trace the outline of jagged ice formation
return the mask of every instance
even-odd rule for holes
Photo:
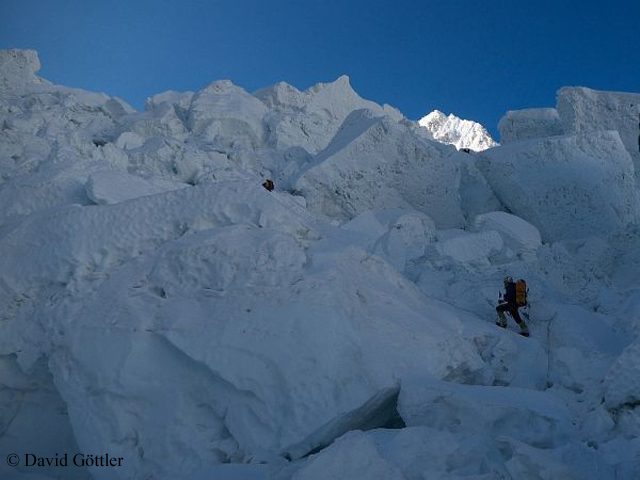
[[[640,477],[640,247],[637,130],[638,95],[569,87],[559,90],[557,107],[508,112],[499,124],[502,146],[495,144],[481,126],[433,112],[426,129],[391,107],[359,98],[345,77],[301,91],[283,82],[251,93],[227,81],[216,81],[197,92],[165,92],[149,98],[142,113],[114,97],[50,84],[36,75],[40,65],[35,51],[0,51],[0,442],[3,451],[42,456],[81,452],[123,457],[121,468],[0,467],[2,479],[271,479],[275,480],[473,478],[631,480]],[[504,275],[528,279],[530,339],[496,327],[494,306]],[[260,186],[266,177],[275,180],[273,193]]]

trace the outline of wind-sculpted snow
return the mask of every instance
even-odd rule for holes
[[[561,90],[557,109],[509,112],[508,144],[475,154],[445,144],[394,109],[360,98],[345,77],[301,91],[283,82],[251,94],[228,81],[217,81],[196,92],[165,92],[150,97],[141,113],[117,98],[54,85],[36,76],[40,64],[35,51],[0,51],[0,444],[3,450],[47,456],[89,452],[124,458],[120,468],[63,469],[0,466],[0,477],[15,479],[166,479],[275,480],[471,478],[634,480],[640,476],[638,361],[640,254],[637,191],[627,106],[636,96],[570,88]],[[528,280],[530,305],[522,311],[532,337],[522,338],[511,318],[506,329],[495,327],[495,306],[505,275]],[[454,121],[442,133],[452,142],[466,123]],[[275,180],[273,192],[260,186],[266,177]]]

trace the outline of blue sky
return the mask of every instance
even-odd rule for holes
[[[77,0],[0,0],[0,48],[32,48],[39,52],[42,65],[41,76],[53,82],[118,96],[141,109],[147,96],[167,90],[196,90],[216,79],[228,79],[250,91],[284,80],[301,89],[348,74],[355,90],[364,98],[397,106],[408,118],[417,119],[435,108],[483,123],[494,134],[499,119],[506,110],[555,105],[555,91],[563,85],[580,85],[602,90],[633,91],[640,90],[640,2],[628,0],[590,1],[446,0],[434,1],[338,0],[244,0],[121,1]]]

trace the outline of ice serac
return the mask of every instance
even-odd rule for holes
[[[452,383],[413,379],[402,384],[398,405],[399,413],[408,426],[425,426],[454,433],[470,433],[490,435],[504,435],[538,448],[550,448],[560,446],[575,435],[571,422],[571,415],[564,405],[549,394],[511,387],[463,385]]]
[[[498,124],[498,128],[500,135],[500,140],[503,145],[510,143],[532,139],[550,137],[564,134],[564,129],[558,111],[554,108],[535,108],[528,109],[509,111],[501,118]]]
[[[316,84],[303,92],[284,82],[280,82],[271,87],[261,89],[254,93],[271,111],[267,119],[270,144],[281,150],[296,146],[304,148],[309,154],[316,154],[328,145],[348,115],[356,110],[368,109],[379,115],[386,114],[399,120],[403,117],[400,112],[386,105],[382,107],[374,102],[362,99],[352,88],[348,76],[344,75],[332,82]]]
[[[478,166],[502,203],[514,214],[525,219],[537,227],[545,240],[570,239],[600,234],[605,235],[638,219],[638,202],[634,179],[634,169],[632,161],[617,132],[599,131],[522,142],[501,146],[480,154]]]
[[[19,455],[21,464],[13,468],[5,462],[0,463],[0,477],[5,478],[31,478],[34,467],[25,466],[25,454],[29,453],[37,457],[62,458],[66,452],[70,463],[74,454],[80,452],[67,413],[67,407],[61,398],[54,384],[47,365],[47,357],[42,357],[27,373],[22,370],[16,360],[16,355],[0,355],[0,433],[0,448],[8,452],[15,452]],[[80,480],[88,478],[87,467],[66,467],[55,464],[36,467],[43,476],[37,478]]]
[[[423,117],[418,122],[420,126],[428,130],[435,140],[444,143],[454,145],[457,149],[468,148],[475,151],[482,151],[497,145],[485,128],[480,124],[476,122],[468,120],[464,120],[452,114],[447,116],[439,110],[434,111]]]
[[[605,395],[605,402],[608,408],[622,410],[626,408],[630,411],[634,409],[640,408],[640,341],[636,341],[628,346],[612,366],[605,379],[606,392]]]
[[[194,134],[200,136],[203,140],[227,147],[231,146],[236,142],[242,142],[244,147],[254,149],[261,145],[265,139],[265,132],[263,120],[268,111],[263,103],[240,87],[233,85],[232,81],[223,80],[212,83],[194,95],[191,101],[187,116],[187,124],[190,131]]]
[[[421,478],[634,480],[640,477],[638,337],[640,252],[633,167],[616,115],[624,96],[568,92],[581,107],[521,127],[510,144],[471,154],[434,140],[430,133],[391,108],[359,98],[345,77],[301,92],[283,82],[252,95],[227,81],[215,82],[196,93],[166,92],[150,97],[143,113],[112,97],[39,81],[34,52],[0,52],[0,59],[0,289],[0,450],[53,454],[78,451],[124,457],[122,468],[22,470],[0,464],[0,477],[18,480],[117,479],[324,480],[328,478]],[[505,275],[526,279],[530,290],[530,338],[522,338],[513,322],[504,330],[494,326],[496,297]],[[270,175],[277,187],[269,192],[260,185]]]
[[[512,250],[515,254],[520,255],[524,258],[530,260],[535,259],[536,250],[541,246],[541,235],[537,228],[524,220],[514,215],[499,211],[478,215],[474,222],[475,228],[482,232],[496,230],[502,237],[506,246]]]
[[[462,225],[464,220],[459,197],[460,168],[458,163],[450,161],[447,157],[450,152],[447,147],[413,135],[409,127],[387,116],[378,116],[368,110],[359,110],[350,115],[327,148],[318,154],[307,170],[301,173],[293,187],[307,199],[309,209],[332,218],[348,220],[369,209],[392,208],[411,208],[425,213],[434,220],[439,227],[449,227]]]
[[[450,479],[487,479],[514,478],[548,480],[564,479],[571,480],[584,480],[613,479],[613,471],[605,465],[593,463],[593,457],[588,450],[577,447],[567,452],[582,466],[576,471],[567,466],[562,458],[564,451],[536,448],[504,436],[497,437],[484,434],[455,434],[426,427],[409,427],[401,430],[378,430],[370,432],[351,432],[343,436],[330,447],[316,455],[311,456],[307,462],[294,467],[293,480],[347,479],[360,478],[406,480],[427,478]]]
[[[15,50],[0,50],[0,93],[4,90],[12,89],[17,91],[36,83],[45,83],[35,75],[40,69],[40,62],[37,52],[32,50]]]
[[[640,146],[639,142],[640,104],[640,94],[616,92],[598,91],[583,87],[563,87],[557,93],[557,108],[565,132],[587,134],[598,131],[613,130],[618,132],[623,143],[634,163],[636,175],[640,175]]]

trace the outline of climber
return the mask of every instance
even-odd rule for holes
[[[273,191],[274,189],[274,184],[272,180],[270,179],[266,179],[262,186],[269,191]]]
[[[505,292],[504,297],[501,293],[499,303],[496,307],[498,318],[496,325],[503,328],[507,328],[507,323],[504,312],[508,312],[521,329],[520,334],[526,337],[529,337],[529,330],[526,324],[519,315],[518,308],[523,307],[527,305],[527,288],[524,280],[513,281],[512,277],[505,277],[504,282]]]

